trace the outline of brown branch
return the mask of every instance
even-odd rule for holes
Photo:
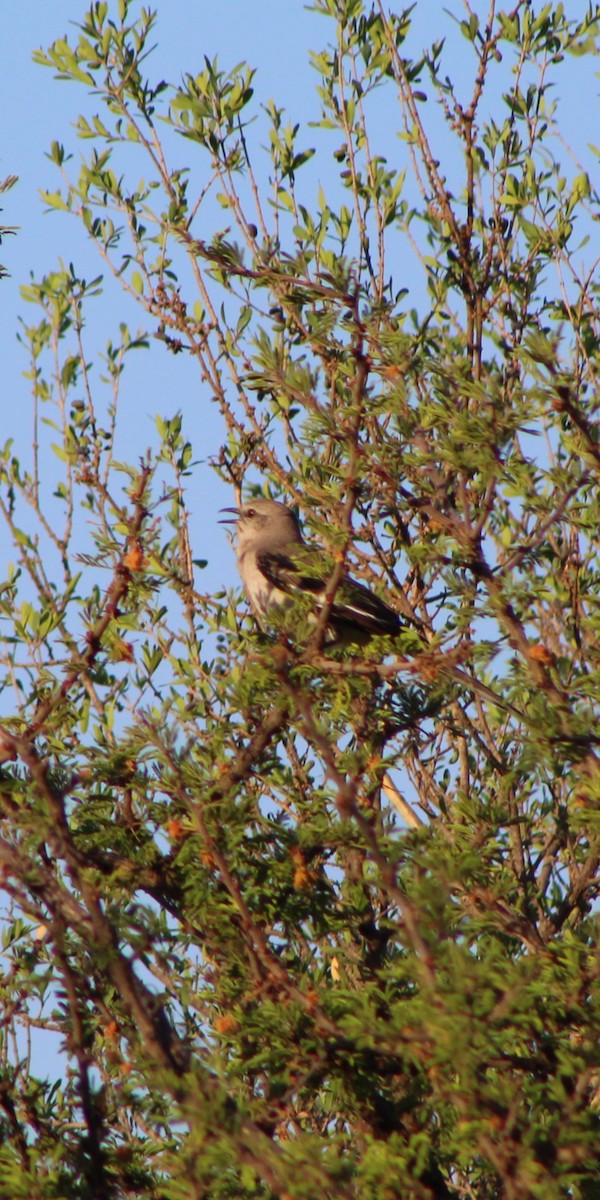
[[[398,791],[387,771],[382,778],[382,789],[396,810],[408,826],[412,828],[418,828],[426,826],[424,822],[405,799]]]
[[[126,597],[132,578],[130,570],[124,563],[126,548],[122,559],[117,563],[112,581],[107,591],[101,615],[86,635],[86,646],[79,659],[73,662],[63,680],[45,700],[39,703],[28,726],[28,735],[33,738],[42,730],[48,718],[65,699],[84,673],[88,672],[93,665],[101,648],[102,639],[112,622],[118,614],[119,606]],[[151,471],[149,466],[143,465],[131,494],[134,501],[134,512],[128,524],[128,538],[131,542],[139,536],[147,511],[143,498]],[[0,733],[0,740],[6,740],[4,733]]]

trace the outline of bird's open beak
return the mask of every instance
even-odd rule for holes
[[[237,524],[238,518],[239,520],[240,511],[238,507],[226,507],[219,510],[222,512],[231,513],[236,515],[224,518],[221,518],[218,523],[233,524]]]

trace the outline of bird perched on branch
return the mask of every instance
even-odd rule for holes
[[[223,523],[235,524],[237,535],[236,555],[239,571],[251,607],[260,625],[272,606],[289,606],[295,597],[310,596],[313,604],[313,619],[315,623],[324,606],[329,605],[325,635],[326,644],[366,643],[371,636],[395,636],[400,628],[400,618],[387,604],[365,586],[344,573],[334,592],[328,590],[335,571],[335,560],[322,548],[304,542],[297,517],[287,505],[267,499],[257,499],[238,507],[221,510],[236,515],[223,519]]]

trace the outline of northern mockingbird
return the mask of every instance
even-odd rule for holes
[[[304,543],[298,520],[290,508],[281,503],[266,499],[256,499],[236,508],[226,508],[221,511],[236,514],[222,521],[236,525],[237,538],[236,553],[239,571],[252,610],[261,626],[270,606],[289,606],[295,597],[308,595],[312,598],[316,617],[327,599],[327,586],[334,569],[334,560],[322,548]],[[396,635],[400,628],[400,618],[389,606],[365,586],[344,574],[335,592],[329,613],[325,640],[329,645],[368,641],[372,635]]]

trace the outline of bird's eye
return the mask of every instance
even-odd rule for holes
[[[246,517],[251,519],[252,518],[256,515],[256,511],[252,508],[248,508],[246,511],[245,515]]]

